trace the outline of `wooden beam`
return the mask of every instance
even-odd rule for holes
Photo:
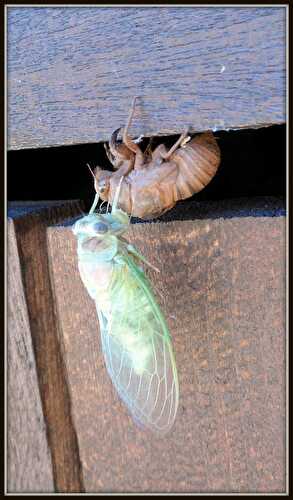
[[[125,124],[132,97],[136,95],[140,97],[131,131],[132,136],[178,134],[188,125],[191,132],[249,127],[260,127],[285,122],[285,52],[286,8],[282,7],[132,7],[13,7],[8,6],[8,144],[10,149],[31,148],[108,141],[113,130]]]
[[[90,492],[281,492],[285,490],[285,217],[240,217],[163,222],[131,225],[128,238],[162,273],[148,272],[170,327],[178,366],[180,389],[180,405],[174,429],[162,440],[136,427],[113,387],[106,371],[101,350],[98,321],[95,306],[84,287],[78,274],[75,239],[69,227],[49,227],[47,233],[50,272],[69,387],[72,414],[78,441],[85,491]]]

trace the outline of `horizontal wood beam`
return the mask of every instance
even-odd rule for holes
[[[285,7],[118,7],[19,7],[8,7],[8,145],[10,149],[31,148],[107,141],[114,129],[124,126],[133,95],[139,96],[136,113],[131,129],[132,136],[178,134],[188,125],[191,132],[249,127],[260,127],[285,122],[285,48],[286,14]]]

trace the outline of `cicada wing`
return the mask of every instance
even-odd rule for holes
[[[113,305],[110,317],[106,318],[97,307],[101,329],[101,341],[107,369],[113,383],[118,393],[130,411],[135,421],[145,427],[159,434],[164,434],[171,428],[174,422],[178,405],[178,383],[176,365],[171,343],[164,321],[153,309],[142,287],[137,285],[137,277],[132,277],[137,286],[133,289],[131,284],[127,283],[127,288],[136,293],[123,294],[123,308],[119,301]],[[137,310],[134,314],[134,306],[137,306]]]

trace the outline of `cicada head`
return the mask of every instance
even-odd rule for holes
[[[95,262],[107,262],[111,261],[118,251],[118,239],[113,231],[110,223],[99,214],[92,213],[77,221],[72,228],[73,232],[77,239],[77,250],[79,258],[79,268],[87,288],[93,291],[93,287],[88,285],[91,281],[91,274],[93,271]]]
[[[92,213],[80,219],[73,225],[72,230],[76,237],[81,236],[89,238],[95,237],[101,240],[110,235],[114,236],[118,236],[122,234],[127,231],[129,224],[129,216],[120,209],[116,209],[115,213],[105,213],[107,214]]]
[[[95,189],[98,194],[103,201],[108,201],[108,196],[110,188],[110,179],[112,175],[112,172],[107,171],[103,170],[99,167],[96,167],[94,174],[95,182]]]
[[[78,220],[74,225],[72,229],[73,233],[77,236],[82,235],[88,237],[97,237],[103,239],[105,235],[109,232],[109,226],[106,221],[101,220],[99,214],[90,214]]]

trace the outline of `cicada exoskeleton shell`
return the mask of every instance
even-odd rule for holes
[[[177,149],[172,155],[170,159],[174,161],[178,167],[178,173],[175,186],[174,195],[175,201],[181,200],[190,197],[194,194],[199,192],[207,186],[216,173],[220,162],[220,149],[212,132],[206,132],[194,138],[184,146]]]
[[[187,129],[169,151],[162,143],[152,151],[148,147],[146,153],[142,152],[138,144],[130,139],[128,132],[134,110],[134,102],[126,126],[123,132],[123,143],[117,143],[118,129],[112,134],[107,154],[116,171],[111,174],[97,167],[95,174],[99,194],[102,200],[107,201],[112,205],[119,181],[123,177],[120,192],[119,207],[127,213],[142,219],[151,219],[159,216],[174,206],[176,202],[190,197],[194,194],[199,192],[207,186],[216,173],[220,162],[220,149],[212,132],[208,131],[197,136],[187,143]]]

